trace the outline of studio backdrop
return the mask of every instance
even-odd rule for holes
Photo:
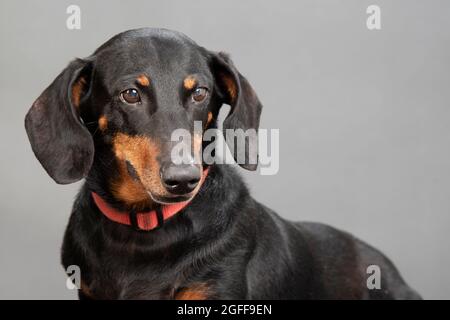
[[[24,117],[34,100],[73,58],[89,56],[100,44],[119,32],[140,27],[160,27],[180,31],[206,48],[229,53],[237,67],[251,82],[264,106],[260,128],[279,130],[278,166],[273,175],[240,170],[255,198],[287,219],[322,222],[352,233],[383,251],[396,265],[407,282],[425,298],[450,299],[450,115],[450,2],[446,0],[421,1],[417,0],[275,1],[155,1],[149,0],[127,1],[51,1],[1,0],[0,5],[0,131],[0,299],[76,299],[76,291],[67,289],[65,272],[60,263],[60,246],[75,195],[81,184],[57,185],[46,173],[33,155],[24,127]],[[376,10],[378,22],[370,20]]]

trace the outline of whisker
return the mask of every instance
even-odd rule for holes
[[[87,126],[93,124],[98,124],[98,122],[97,121],[93,121],[91,122],[87,122],[83,124]]]

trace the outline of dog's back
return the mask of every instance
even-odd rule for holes
[[[260,221],[254,224],[256,229],[255,234],[257,244],[247,272],[250,287],[249,296],[256,299],[274,298],[275,292],[278,298],[287,299],[420,299],[419,295],[406,284],[393,264],[385,255],[350,234],[320,223],[287,221],[267,207],[260,205],[260,213],[256,215]],[[377,286],[378,279],[371,280],[372,270],[370,266],[374,266],[379,272],[379,286]]]

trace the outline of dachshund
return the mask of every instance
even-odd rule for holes
[[[406,284],[393,264],[382,253],[347,233],[323,224],[287,221],[251,197],[235,166],[208,163],[200,159],[202,151],[210,143],[194,132],[194,122],[201,121],[203,130],[219,128],[218,114],[223,105],[230,105],[230,110],[223,122],[223,130],[258,130],[262,105],[250,83],[238,70],[226,53],[206,50],[181,33],[164,29],[143,28],[119,33],[101,46],[89,57],[72,61],[40,95],[26,115],[25,126],[34,154],[50,176],[59,184],[67,184],[86,179],[74,203],[62,245],[62,263],[64,267],[78,265],[81,271],[80,299],[368,299],[420,299],[419,295]],[[171,136],[175,129],[183,129],[193,135],[187,162],[175,163],[171,157],[175,143]],[[244,160],[237,163],[244,169],[255,171],[258,165],[250,160],[258,157],[254,139],[248,139],[244,148]],[[379,267],[380,284],[376,289],[368,286],[368,266]]]

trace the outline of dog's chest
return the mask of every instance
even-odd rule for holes
[[[182,276],[184,272],[177,272],[173,271],[168,267],[145,265],[132,266],[128,263],[119,263],[116,261],[109,264],[102,262],[102,268],[95,267],[91,269],[89,278],[93,281],[82,281],[81,286],[81,292],[86,298],[95,299],[158,299],[203,300],[213,297],[212,293],[213,287],[210,282],[193,279],[187,279]]]
[[[212,286],[205,282],[187,282],[182,284],[172,281],[149,281],[148,279],[130,278],[129,279],[123,278],[116,281],[107,281],[99,276],[95,281],[88,283],[82,282],[81,291],[85,298],[94,299],[164,299],[187,300],[204,300],[211,297]]]

